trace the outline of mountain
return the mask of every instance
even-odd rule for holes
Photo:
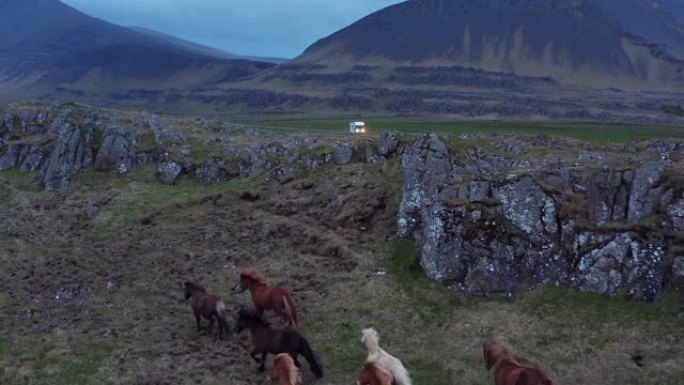
[[[666,0],[411,0],[380,10],[337,32],[316,42],[291,63],[295,64],[327,66],[339,70],[357,65],[398,66],[464,66],[487,71],[511,72],[517,75],[551,77],[566,85],[600,87],[620,87],[630,89],[680,89],[684,81],[684,28],[681,1]]]
[[[187,44],[122,27],[86,15],[56,0],[0,0],[0,97],[7,98],[35,97],[57,89],[67,89],[77,94],[88,93],[103,93],[140,88],[194,87],[246,76],[273,66],[271,63],[241,59],[231,59],[211,51],[191,47]]]
[[[178,38],[174,36],[150,29],[139,27],[128,27],[129,29],[149,35],[153,37],[165,40],[173,44],[186,48],[199,54],[220,58],[231,59],[241,59],[280,64],[287,62],[289,59],[269,57],[247,56],[243,56],[202,45]]]

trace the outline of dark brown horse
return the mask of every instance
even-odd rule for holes
[[[254,347],[250,354],[255,361],[260,364],[259,370],[264,372],[266,358],[268,353],[275,354],[285,353],[289,354],[292,358],[297,368],[302,367],[297,359],[299,354],[303,355],[309,365],[311,370],[317,378],[323,377],[323,371],[314,354],[307,340],[295,330],[273,330],[268,322],[261,317],[254,310],[242,309],[239,312],[239,317],[234,331],[238,333],[245,329],[249,329],[252,335]],[[261,353],[261,358],[256,357]]]
[[[376,362],[366,362],[362,368],[358,376],[357,385],[392,385],[394,382],[392,375],[386,370]]]
[[[218,296],[207,293],[206,289],[202,286],[196,283],[187,281],[184,285],[185,299],[190,299],[191,306],[196,319],[198,332],[201,330],[200,324],[201,316],[209,321],[209,330],[211,330],[215,321],[218,321],[218,338],[222,340],[222,332],[225,331],[229,336],[231,333],[225,313],[226,308],[224,303]]]
[[[245,270],[241,272],[239,287],[242,292],[249,290],[258,315],[262,315],[265,309],[272,309],[282,316],[288,326],[292,325],[296,326],[298,321],[296,307],[288,289],[283,287],[269,287],[269,283],[263,275],[254,270]]]
[[[524,366],[515,361],[509,354],[506,349],[492,341],[486,341],[483,346],[485,366],[488,370],[494,369],[495,373],[495,385],[555,385],[555,383],[545,371],[541,369]]]
[[[280,380],[280,385],[302,385],[302,378],[299,369],[296,367],[292,358],[288,353],[279,353],[274,360],[274,366],[269,371],[269,377],[271,381]]]

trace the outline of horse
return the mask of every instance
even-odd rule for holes
[[[307,340],[295,330],[275,330],[271,328],[269,322],[263,319],[256,311],[248,309],[240,309],[238,320],[234,332],[239,333],[245,329],[249,329],[253,338],[254,348],[249,355],[258,363],[260,363],[259,371],[264,371],[266,358],[268,353],[274,354],[285,353],[289,354],[298,368],[301,366],[297,358],[299,354],[304,356],[317,379],[323,377],[323,371],[314,354]],[[261,353],[261,358],[256,357]]]
[[[362,330],[362,335],[361,342],[365,343],[368,350],[368,354],[366,362],[374,362],[391,374],[397,385],[411,385],[411,380],[407,371],[399,359],[391,355],[379,347],[379,337],[377,331],[372,328],[367,328]]]
[[[188,281],[184,285],[185,300],[190,299],[190,304],[196,319],[198,333],[201,329],[200,324],[201,317],[210,321],[209,330],[211,330],[215,321],[218,321],[218,338],[222,340],[222,332],[224,331],[230,336],[231,333],[225,313],[226,307],[224,303],[218,296],[207,293],[206,289],[202,286],[196,283]]]
[[[362,368],[358,376],[357,385],[391,385],[395,382],[391,374],[376,362],[366,362]]]
[[[272,309],[282,316],[288,326],[297,326],[298,321],[296,307],[288,289],[283,287],[269,287],[269,283],[263,275],[254,270],[245,270],[241,272],[239,286],[241,292],[249,290],[258,315],[262,316],[264,309]]]
[[[507,350],[493,341],[485,341],[483,348],[485,366],[487,370],[494,370],[495,374],[495,385],[555,385],[555,382],[550,377],[547,372],[541,369],[524,366],[515,361],[510,355]]]
[[[292,358],[288,353],[279,353],[274,360],[274,366],[269,371],[269,379],[272,381],[280,380],[280,385],[302,385],[302,378],[299,369],[296,367]]]

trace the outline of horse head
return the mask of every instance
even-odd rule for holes
[[[185,298],[185,300],[187,300],[191,297],[194,292],[206,292],[206,289],[202,286],[196,283],[190,281],[186,281],[183,286],[184,290]]]
[[[377,343],[379,341],[379,337],[377,331],[373,328],[372,327],[368,328],[362,329],[362,333],[361,342],[366,343],[366,341],[373,340]]]
[[[247,270],[243,270],[240,275],[240,280],[239,285],[240,291],[244,292],[245,290],[250,289],[254,285],[261,285],[268,286],[268,282],[264,276],[258,272],[254,270],[249,269]],[[234,289],[237,290],[238,286],[237,284]]]
[[[485,369],[490,370],[497,365],[496,364],[504,358],[508,356],[508,353],[505,348],[504,348],[493,341],[486,341],[483,345],[483,352],[485,364]]]

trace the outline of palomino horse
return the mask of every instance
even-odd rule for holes
[[[291,356],[296,367],[302,367],[296,358],[299,354],[303,355],[307,361],[311,370],[317,378],[323,377],[323,371],[314,354],[307,340],[295,330],[275,330],[271,329],[270,324],[254,311],[242,308],[239,312],[239,318],[234,331],[238,333],[247,328],[251,331],[254,347],[250,355],[256,362],[260,364],[259,370],[264,372],[266,358],[268,353],[274,354],[287,353]],[[256,357],[261,353],[261,358]]]
[[[483,346],[485,366],[487,370],[495,369],[495,385],[555,385],[555,383],[545,371],[541,369],[528,367],[522,365],[516,362],[503,347],[492,341],[486,341]]]
[[[296,367],[292,358],[288,353],[279,353],[274,360],[274,366],[269,371],[269,377],[271,381],[280,380],[280,385],[302,385],[302,378],[299,369]]]
[[[393,385],[393,378],[391,374],[386,370],[380,366],[377,362],[366,362],[362,368],[358,376],[357,385]]]
[[[254,270],[245,270],[241,272],[239,286],[242,291],[249,290],[258,315],[262,316],[264,309],[272,309],[282,316],[289,326],[293,325],[297,327],[297,313],[296,308],[288,289],[281,287],[271,288],[263,275]]]
[[[198,331],[200,330],[200,316],[210,321],[209,330],[211,331],[214,322],[218,320],[218,338],[222,340],[222,332],[225,331],[229,336],[231,333],[225,313],[225,305],[218,296],[207,293],[205,288],[196,283],[187,281],[184,285],[185,299],[190,299],[191,306],[196,319]]]
[[[397,385],[411,385],[411,380],[408,371],[405,369],[400,360],[386,352],[379,347],[379,337],[377,332],[372,328],[367,328],[362,330],[362,336],[361,340],[366,346],[368,350],[368,356],[365,362],[374,362],[391,374]]]

